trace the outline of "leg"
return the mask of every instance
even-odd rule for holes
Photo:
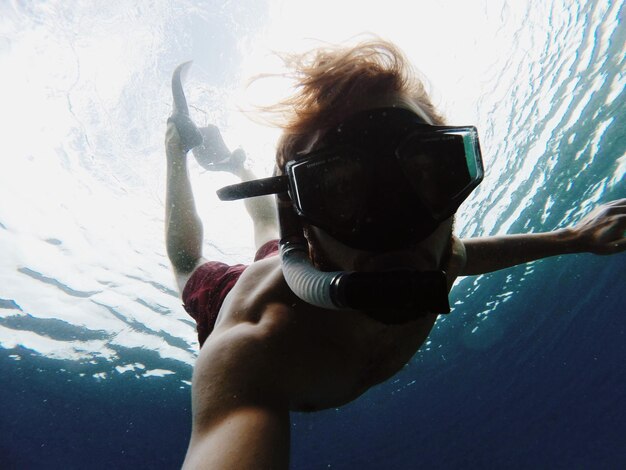
[[[255,248],[258,250],[262,245],[271,240],[278,238],[279,235],[277,213],[274,196],[261,196],[259,197],[245,199],[244,202],[246,209],[253,221],[254,231]],[[236,174],[244,181],[256,179],[256,177],[252,171],[242,166]]]
[[[187,169],[186,154],[182,148],[178,134],[173,124],[168,124],[166,138],[167,173],[165,226],[167,253],[173,266],[178,286],[181,291],[196,266],[203,261],[202,254],[203,228],[201,221],[197,213]]]
[[[227,171],[237,176],[243,181],[249,181],[257,178],[252,171],[244,167],[246,156],[245,152],[239,148],[231,153],[222,138],[220,131],[216,126],[211,125],[199,129],[204,139],[203,144],[193,149],[193,154],[199,164],[208,171]],[[274,198],[270,196],[264,196],[244,200],[245,206],[253,221],[255,246],[257,249],[268,241],[278,238],[278,224]]]

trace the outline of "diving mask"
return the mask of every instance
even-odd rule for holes
[[[327,133],[316,151],[298,154],[285,165],[284,175],[236,184],[220,189],[217,195],[224,201],[276,193],[288,193],[296,213],[305,221],[321,229],[348,246],[369,251],[391,250],[415,245],[430,235],[440,223],[453,215],[460,205],[483,179],[483,166],[476,127],[434,126],[426,124],[412,111],[401,108],[380,108],[357,113]]]

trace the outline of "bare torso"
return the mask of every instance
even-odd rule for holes
[[[273,374],[285,382],[285,391],[292,410],[315,410],[338,406],[353,400],[372,386],[387,379],[399,371],[411,358],[427,337],[436,319],[434,314],[403,325],[385,325],[375,321],[360,312],[327,310],[312,306],[299,299],[290,291],[283,277],[279,257],[273,257],[255,263],[246,270],[226,299],[221,309],[216,327],[203,349],[209,351],[208,345],[228,336],[239,325],[271,325],[266,353],[247,359],[257,363],[248,365]]]

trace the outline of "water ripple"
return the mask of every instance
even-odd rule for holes
[[[78,291],[62,283],[56,279],[46,276],[38,272],[26,267],[23,267],[18,269],[19,272],[44,283],[52,285],[58,288],[67,294],[74,297],[85,298],[90,297],[94,295],[99,293],[101,291]]]

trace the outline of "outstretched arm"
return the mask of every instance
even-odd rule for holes
[[[202,346],[194,368],[192,390],[192,433],[183,469],[194,470],[285,469],[289,467],[290,424],[289,419],[289,378],[285,365],[285,342],[280,329],[284,323],[286,308],[273,303],[259,314],[260,320],[255,323],[240,323],[235,326],[216,329]],[[227,308],[240,309],[251,302],[247,295],[250,291],[247,284],[228,302]]]
[[[621,199],[597,207],[576,226],[551,232],[522,235],[510,235],[467,239],[463,240],[467,256],[467,260],[461,275],[477,275],[556,255],[587,252],[602,255],[614,254],[626,250],[626,199]]]

